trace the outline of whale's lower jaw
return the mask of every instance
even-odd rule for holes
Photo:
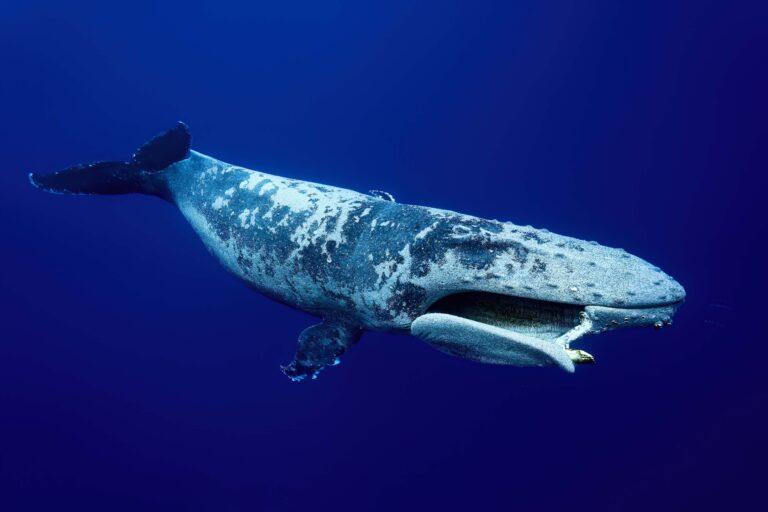
[[[636,308],[623,308],[589,305],[568,304],[527,299],[490,293],[467,292],[448,296],[435,303],[411,324],[411,333],[444,352],[460,357],[486,363],[519,366],[558,366],[569,373],[575,370],[574,364],[595,362],[590,354],[570,347],[571,343],[587,335],[625,327],[653,326],[657,328],[668,325],[680,302]]]

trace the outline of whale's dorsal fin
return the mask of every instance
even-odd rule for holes
[[[376,189],[372,190],[368,190],[370,195],[387,201],[396,202],[396,201],[393,195],[387,192],[381,190],[377,190]]]
[[[146,171],[155,171],[164,169],[170,165],[179,161],[186,159],[189,153],[191,137],[189,130],[183,122],[179,122],[175,127],[155,137],[143,145],[133,155],[132,160],[142,169]]]

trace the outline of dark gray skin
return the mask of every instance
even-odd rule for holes
[[[231,272],[267,296],[324,319],[301,333],[295,359],[282,370],[296,381],[334,363],[365,329],[414,333],[444,352],[484,362],[522,366],[556,365],[573,372],[573,363],[592,361],[591,355],[568,347],[577,338],[617,326],[666,325],[685,294],[681,286],[657,268],[623,251],[506,222],[482,219],[445,210],[396,203],[383,195],[373,196],[339,188],[279,177],[233,166],[201,154],[187,151],[170,165],[151,163],[152,171],[144,171],[146,157],[124,164],[139,169],[138,184],[127,189],[161,196],[178,207],[221,263]],[[74,192],[60,184],[71,170],[55,174],[47,184],[44,177],[33,176],[33,183],[51,191]]]

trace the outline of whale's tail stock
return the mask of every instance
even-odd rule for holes
[[[158,188],[158,180],[151,179],[155,174],[174,163],[187,158],[190,146],[190,133],[185,123],[179,122],[175,127],[155,137],[138,149],[129,161],[106,161],[74,166],[48,175],[29,173],[30,182],[35,186],[49,192],[67,194],[112,194],[141,193],[162,195],[163,191]]]

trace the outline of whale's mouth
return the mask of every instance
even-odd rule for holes
[[[671,323],[671,318],[680,303],[662,304],[636,308],[619,308],[582,304],[567,304],[485,292],[463,292],[446,296],[433,303],[426,312],[412,323],[411,332],[442,351],[461,357],[488,363],[522,366],[537,366],[556,365],[570,372],[574,371],[574,363],[589,363],[594,361],[593,357],[584,351],[570,348],[571,343],[587,335],[622,327],[652,325],[659,327]]]
[[[584,306],[537,300],[483,292],[466,292],[447,296],[437,301],[428,308],[427,313],[442,313],[456,316],[542,339],[554,340],[578,325],[580,321],[580,315],[584,310]]]

